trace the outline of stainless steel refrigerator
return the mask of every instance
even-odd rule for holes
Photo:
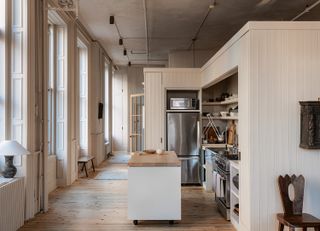
[[[199,125],[199,113],[186,113],[173,112],[171,113],[167,113],[167,150],[171,151],[175,151],[181,161],[181,182],[184,184],[196,184],[200,183],[200,158],[199,151],[200,145],[199,140],[200,136]]]

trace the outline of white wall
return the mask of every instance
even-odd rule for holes
[[[44,48],[47,44],[47,10],[46,1],[26,0],[17,0],[15,1],[0,1],[1,11],[9,14],[7,28],[13,32],[8,31],[7,46],[6,62],[3,61],[3,43],[0,44],[0,57],[2,68],[0,68],[1,93],[0,98],[3,98],[3,89],[5,85],[6,97],[6,112],[0,111],[0,118],[2,123],[6,124],[5,135],[2,128],[0,139],[16,139],[26,147],[32,153],[27,156],[14,158],[18,171],[17,176],[24,176],[26,200],[25,211],[25,218],[29,219],[40,210],[40,206],[45,212],[48,208],[48,193],[56,187],[56,157],[47,155],[47,134],[47,127],[43,126],[42,121],[47,121],[47,109],[42,107],[47,100],[46,76],[47,72],[47,52]],[[67,63],[66,84],[67,91],[65,111],[67,115],[68,128],[64,138],[66,151],[59,162],[63,169],[57,173],[62,175],[59,184],[68,185],[72,183],[76,177],[77,164],[76,159],[77,155],[76,100],[77,94],[76,85],[76,51],[77,27],[81,24],[60,11],[62,24],[68,24],[67,39],[68,48],[66,54]],[[92,105],[96,105],[102,98],[101,76],[96,77],[95,73],[91,73],[93,81],[92,87],[93,97]],[[94,126],[93,133],[101,132],[96,117],[92,115]],[[104,144],[102,139],[101,145],[97,142],[92,145],[98,149],[97,153],[103,153]],[[4,8],[4,2],[15,5],[9,9],[16,11],[12,18],[11,11]],[[103,49],[100,45],[98,56],[104,56]],[[8,71],[5,78],[6,84],[4,84],[3,71]],[[11,35],[14,46],[11,46],[10,37]],[[4,39],[2,29],[0,39]],[[86,34],[91,44],[92,39]],[[100,140],[95,137],[94,142]],[[2,121],[5,115],[6,122]],[[98,73],[103,74],[104,70]],[[5,25],[1,24],[1,29]]]
[[[113,102],[112,105],[112,119],[113,123],[112,130],[112,152],[124,151],[128,151],[129,144],[128,143],[128,84],[128,76],[126,67],[121,67],[120,69],[115,71],[112,81],[112,90],[113,88],[112,97]]]
[[[308,150],[299,148],[300,130],[300,110],[299,101],[317,100],[320,94],[320,23],[317,23],[318,29],[313,29],[255,30],[251,32],[251,44],[250,49],[251,53],[250,64],[251,69],[250,76],[251,85],[250,110],[250,116],[252,120],[250,145],[252,170],[257,174],[252,174],[253,196],[258,203],[252,204],[252,229],[261,231],[276,230],[276,223],[275,214],[282,210],[277,182],[278,175],[289,174],[303,174],[306,179],[304,211],[320,217],[320,170],[319,166],[320,160],[320,150]]]
[[[320,160],[320,150],[307,150],[299,148],[300,126],[300,111],[299,100],[317,100],[320,94],[320,22],[253,22],[246,25],[201,69],[202,75],[202,86],[206,86],[219,81],[228,75],[231,70],[238,70],[239,86],[239,136],[241,156],[240,173],[240,214],[241,230],[262,231],[277,230],[276,213],[282,211],[277,181],[277,176],[285,174],[302,174],[306,177],[305,200],[304,212],[309,212],[319,217],[320,170],[319,166]]]
[[[97,165],[101,163],[105,158],[104,143],[104,135],[103,131],[104,127],[103,119],[98,119],[98,106],[99,102],[103,103],[104,93],[103,95],[104,85],[104,79],[103,81],[105,71],[104,66],[105,58],[104,60],[103,52],[100,47],[98,43],[94,43],[92,47],[91,61],[92,67],[92,71],[89,75],[89,120],[90,118],[89,127],[89,133],[90,139],[89,154],[96,157],[95,161]]]
[[[133,94],[144,93],[144,85],[141,83],[144,82],[144,75],[143,70],[144,66],[136,65],[128,67],[121,67],[119,71],[115,71],[115,75],[113,79],[113,139],[113,152],[122,151],[129,151],[130,147],[129,130],[130,122],[129,118],[130,114],[130,95]],[[121,129],[123,125],[123,130]]]
[[[171,68],[199,68],[201,67],[213,56],[214,52],[210,50],[195,50],[194,55],[192,50],[185,50],[181,51],[177,50],[178,51],[172,51],[169,53],[168,60],[168,67]]]
[[[56,175],[56,164],[57,160],[55,155],[50,155],[48,158],[47,174],[48,176],[46,184],[47,184],[48,191],[49,193],[56,189],[57,188]]]
[[[144,81],[143,66],[130,66],[132,67],[127,67],[128,83],[128,99],[129,99],[131,94],[136,94],[145,92],[144,91],[144,87],[142,83]]]

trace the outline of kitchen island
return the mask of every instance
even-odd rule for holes
[[[149,154],[141,152],[132,154],[131,158],[128,163],[129,168],[128,171],[128,219],[133,220],[134,224],[137,225],[139,220],[168,220],[172,225],[175,220],[181,220],[181,164],[175,152],[165,152],[162,154]]]

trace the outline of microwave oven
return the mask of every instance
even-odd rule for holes
[[[197,110],[198,108],[198,99],[192,98],[170,98],[170,110]]]

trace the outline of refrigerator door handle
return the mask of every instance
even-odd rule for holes
[[[183,161],[184,160],[198,159],[199,159],[199,156],[194,156],[190,157],[178,157],[178,159]]]

